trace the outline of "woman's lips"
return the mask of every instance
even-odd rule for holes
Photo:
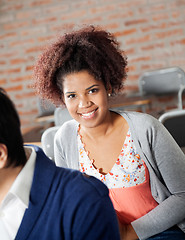
[[[81,117],[85,119],[88,119],[94,117],[95,113],[97,110],[98,109],[96,109],[92,111],[87,113],[80,113]]]

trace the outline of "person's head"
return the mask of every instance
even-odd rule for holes
[[[34,86],[37,93],[43,98],[50,100],[57,105],[61,105],[65,104],[63,90],[63,83],[65,76],[66,76],[72,73],[77,73],[85,70],[97,80],[102,82],[107,92],[111,89],[111,93],[115,93],[123,89],[123,82],[127,75],[126,65],[127,67],[127,58],[119,48],[119,45],[113,35],[106,31],[92,26],[86,27],[79,30],[68,33],[61,37],[54,43],[48,46],[44,52],[40,56],[35,66],[34,71],[35,81]]]
[[[3,157],[5,153],[6,155],[7,153],[7,158],[5,167],[13,167],[22,166],[26,163],[26,159],[25,152],[23,146],[23,139],[21,133],[20,126],[20,122],[18,114],[13,103],[2,88],[0,88],[0,157]]]

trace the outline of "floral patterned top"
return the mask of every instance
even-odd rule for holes
[[[83,142],[78,130],[78,137],[77,135],[78,140],[79,160],[79,170],[95,177],[102,181],[109,189],[114,188],[125,188],[129,187],[136,186],[144,182],[146,177],[145,174],[145,168],[142,160],[139,154],[138,154],[134,145],[130,130],[129,129],[120,154],[116,160],[114,165],[109,173],[105,174],[100,173],[98,168],[97,170],[93,164],[93,161],[89,159],[88,153],[85,148],[85,144]]]

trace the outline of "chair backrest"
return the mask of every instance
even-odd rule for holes
[[[56,107],[56,106],[47,100],[39,98],[37,100],[37,104],[38,108],[39,116],[46,116],[51,115],[53,114]]]
[[[181,68],[177,67],[170,67],[168,68],[158,69],[153,71],[145,72],[139,79],[139,90],[141,95],[160,95],[170,93],[177,93],[182,85],[185,86],[185,73]]]
[[[59,107],[55,109],[54,114],[54,120],[55,126],[60,126],[65,122],[72,119],[72,118],[67,109],[68,108],[61,108]]]
[[[56,133],[59,128],[59,126],[54,126],[49,128],[44,131],[41,137],[41,142],[42,148],[44,152],[50,159],[54,161],[54,137]]]
[[[171,134],[174,138],[178,144],[181,148],[185,147],[185,109],[183,110],[176,110],[170,111],[165,113],[159,117],[159,121],[163,123],[163,124]]]

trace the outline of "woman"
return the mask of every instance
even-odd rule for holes
[[[109,110],[109,98],[123,89],[123,81],[127,76],[126,72],[127,61],[126,57],[119,48],[119,44],[111,34],[103,30],[91,26],[66,34],[55,43],[48,47],[41,55],[35,67],[35,88],[41,96],[50,100],[56,104],[65,105],[74,119],[62,125],[56,135],[55,142],[55,154],[56,164],[60,166],[77,169],[98,178],[108,186],[111,198],[119,220],[122,239],[131,240],[138,239],[185,239],[185,156],[166,129],[154,118],[146,114],[134,112],[115,112]]]

